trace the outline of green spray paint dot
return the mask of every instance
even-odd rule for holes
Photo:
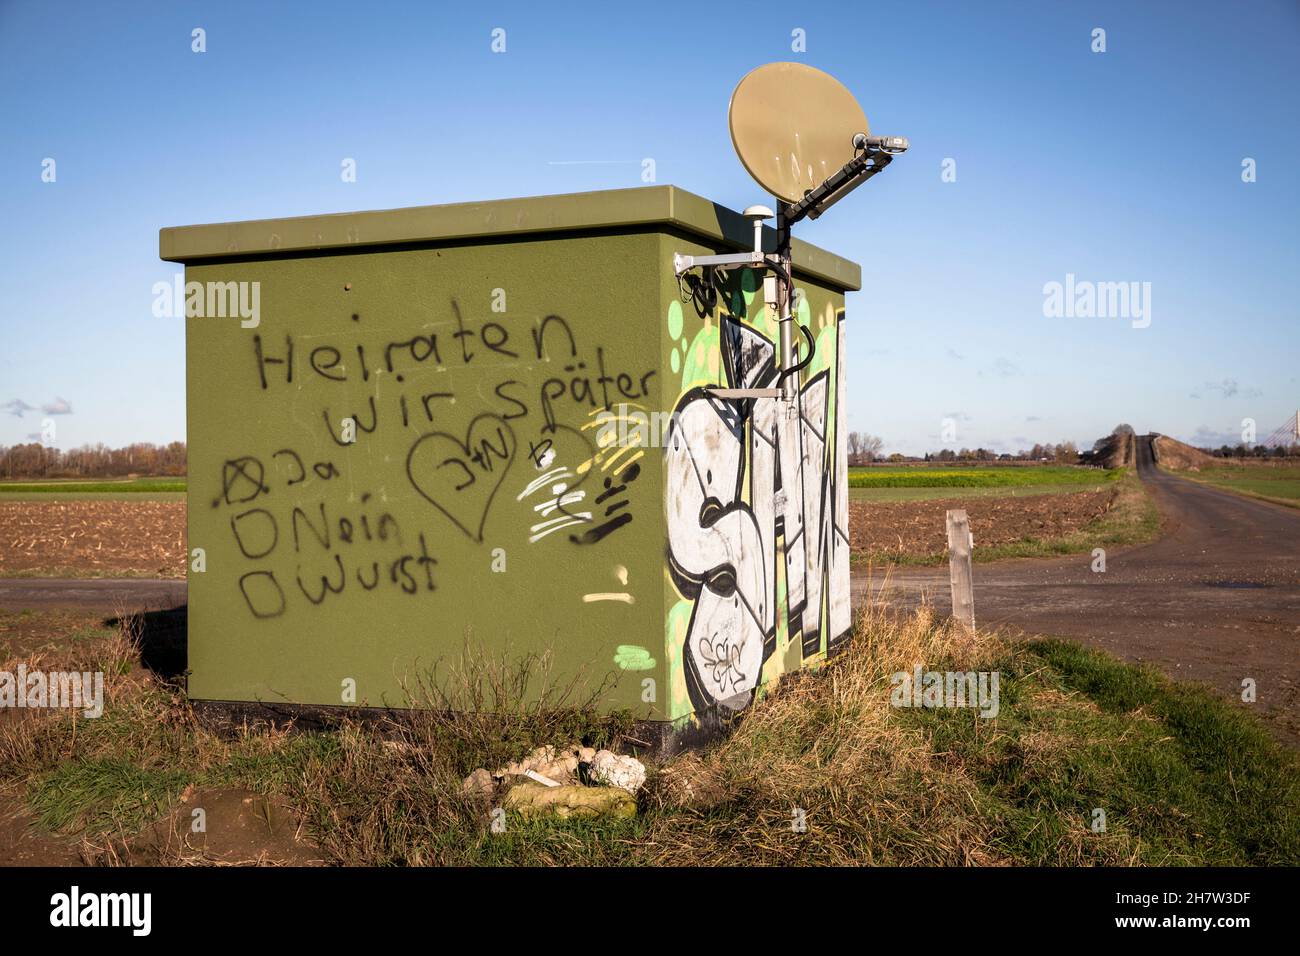
[[[668,307],[667,326],[669,337],[675,341],[681,337],[683,329],[683,315],[680,303],[676,301],[672,301]]]
[[[623,670],[640,671],[653,669],[656,665],[656,661],[651,657],[648,649],[640,646],[632,645],[619,645],[616,650],[614,661],[617,666]]]
[[[719,327],[707,324],[695,337],[685,355],[685,361],[682,372],[682,389],[688,389],[695,386],[717,384],[720,370],[720,338]]]
[[[680,355],[675,347],[670,354],[670,363],[671,371],[675,374],[679,372],[680,368]]]

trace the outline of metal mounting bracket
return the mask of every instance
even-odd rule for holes
[[[717,255],[697,256],[674,254],[674,263],[675,273],[679,276],[694,267],[707,266],[729,269],[740,268],[767,268],[776,258],[757,252]]]
[[[706,392],[711,396],[726,399],[773,398],[783,398],[783,391],[778,388],[721,388],[707,387]]]

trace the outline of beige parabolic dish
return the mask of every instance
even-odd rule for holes
[[[745,76],[733,92],[729,107],[729,124],[733,144],[744,167],[761,186],[778,198],[792,203],[802,199],[806,192],[823,182],[854,157],[853,137],[858,133],[870,134],[865,114],[851,93],[831,75],[800,63],[780,62],[760,66]]]

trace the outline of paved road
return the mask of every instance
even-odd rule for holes
[[[1176,678],[1202,680],[1239,699],[1243,678],[1256,680],[1260,707],[1283,739],[1300,744],[1300,510],[1240,497],[1156,470],[1149,440],[1138,437],[1138,472],[1164,517],[1166,534],[1150,545],[1108,553],[1106,573],[1093,573],[1091,554],[1048,560],[1002,562],[974,567],[976,622],[1078,639],[1130,660],[1151,662]],[[886,587],[880,575],[853,579],[854,603],[861,603],[870,593],[905,608],[927,599],[943,614],[952,610],[946,569],[894,570]]]
[[[113,614],[118,612],[165,609],[181,606],[186,602],[187,589],[185,580],[129,578],[104,579],[32,578],[0,578],[0,608],[8,610],[74,609],[95,613]]]

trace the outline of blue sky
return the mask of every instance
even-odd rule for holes
[[[849,426],[883,436],[888,451],[937,448],[943,418],[957,420],[957,444],[1012,450],[1041,440],[1089,443],[1120,421],[1190,439],[1235,436],[1248,416],[1267,434],[1299,406],[1295,281],[1300,272],[1300,105],[1300,7],[1295,3],[914,3],[693,5],[523,4],[163,2],[84,3],[0,1],[0,207],[7,299],[0,317],[0,404],[19,399],[34,408],[21,417],[0,413],[0,445],[39,431],[42,406],[66,402],[56,444],[162,442],[185,437],[182,323],[151,316],[152,286],[180,269],[157,259],[158,227],[640,185],[641,159],[655,159],[658,183],[673,183],[737,209],[766,199],[735,159],[724,117],[732,86],[753,66],[797,59],[835,74],[859,97],[875,132],[909,135],[912,150],[821,220],[797,227],[796,234],[863,264],[864,290],[849,297]],[[1045,318],[1043,285],[1070,275],[1095,282],[1151,282],[1151,326],[1136,330],[1128,319]],[[357,159],[358,182],[340,181],[342,158]],[[206,29],[207,53],[191,52],[192,28]],[[1242,183],[1242,158],[1256,160],[1257,182]],[[491,30],[506,30],[506,53],[491,52]],[[40,181],[44,158],[56,159],[57,182]],[[806,53],[791,52],[792,30],[805,31]],[[1091,52],[1096,27],[1106,30],[1106,52]],[[944,160],[956,160],[956,182],[941,180]]]

